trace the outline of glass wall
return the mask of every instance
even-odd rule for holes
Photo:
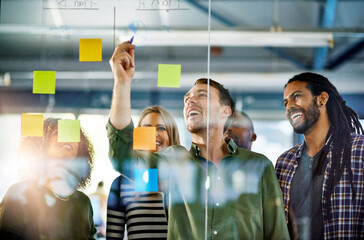
[[[294,145],[293,131],[285,116],[282,100],[284,83],[295,73],[305,70],[273,44],[263,45],[267,39],[239,38],[247,30],[270,32],[279,31],[279,10],[290,9],[293,15],[300,11],[287,0],[281,7],[275,1],[104,0],[2,0],[1,4],[0,41],[0,201],[14,184],[27,185],[30,178],[51,193],[42,209],[42,214],[59,203],[70,202],[76,188],[91,199],[98,238],[122,239],[127,237],[195,239],[260,239],[269,230],[272,238],[287,234],[280,193],[273,166],[280,155]],[[231,120],[232,105],[239,111],[245,111],[252,120],[257,138],[250,138],[252,153],[236,146],[235,139],[224,134]],[[283,15],[281,20],[289,27],[299,26],[303,22],[309,26],[314,25],[314,19]],[[314,47],[300,46],[293,49],[291,53],[302,58],[304,63],[314,55]],[[17,199],[27,199],[26,188],[13,188]],[[56,121],[55,129],[51,122],[42,122],[48,118],[59,118],[70,122]],[[47,236],[52,229],[51,225],[45,225],[39,233]],[[213,79],[230,91],[232,103],[222,87],[207,79]],[[309,1],[306,11],[318,8],[319,3]],[[90,220],[80,219],[92,235]],[[352,73],[352,81],[357,85],[360,73]],[[162,110],[142,110],[152,105],[161,106]],[[82,183],[93,168],[88,183],[81,187]],[[54,150],[51,140],[56,131],[57,139]],[[87,203],[75,211],[86,212]],[[264,219],[263,214],[276,217],[270,221]],[[74,234],[71,223],[64,228]],[[362,87],[356,93],[362,98]],[[195,86],[195,80],[205,78]],[[303,6],[304,1],[294,1]],[[128,125],[131,119],[135,127]]]

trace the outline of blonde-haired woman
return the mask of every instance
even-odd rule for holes
[[[107,239],[123,239],[125,234],[125,225],[127,228],[128,239],[167,239],[167,220],[166,199],[162,192],[134,192],[134,181],[122,175],[115,179],[111,187],[108,200],[107,225]],[[168,111],[159,106],[151,106],[144,109],[139,118],[138,127],[156,127],[156,152],[169,146],[180,144],[178,131],[176,123],[174,119]],[[109,122],[107,126],[110,145],[114,146],[118,144],[122,144],[119,138],[118,132]],[[111,158],[114,168],[119,171],[122,163],[116,158]],[[133,151],[134,156],[130,156],[137,158],[145,152],[143,151]]]

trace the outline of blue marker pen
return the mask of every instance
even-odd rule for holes
[[[134,37],[133,35],[129,41],[130,44],[132,44]]]

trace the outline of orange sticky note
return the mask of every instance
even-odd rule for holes
[[[102,61],[102,39],[80,39],[79,42],[79,61],[82,62]]]
[[[154,127],[138,127],[134,129],[133,136],[133,149],[136,150],[156,150],[156,128]]]
[[[44,118],[43,114],[30,114],[24,113],[22,114],[21,123],[21,136],[26,136],[41,137],[43,136]]]
[[[54,71],[33,71],[33,94],[55,94],[56,76],[56,72]]]

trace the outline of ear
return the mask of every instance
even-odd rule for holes
[[[227,118],[232,114],[232,110],[230,106],[224,106],[224,111],[223,112],[226,118]]]
[[[324,107],[329,99],[329,94],[326,92],[324,91],[317,97],[318,101],[318,105],[322,107],[323,105]]]
[[[254,132],[251,137],[251,141],[254,142],[252,141],[256,141],[257,137],[257,136]]]

